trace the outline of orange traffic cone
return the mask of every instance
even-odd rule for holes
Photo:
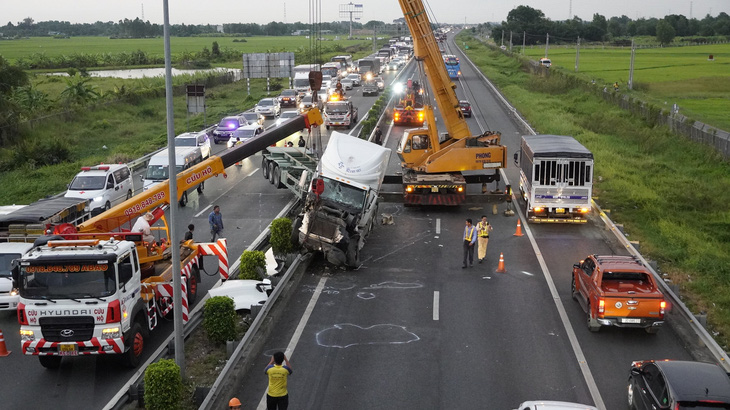
[[[519,218],[517,221],[517,225],[515,234],[512,236],[523,236],[522,230],[521,227],[521,222]]]
[[[504,261],[503,253],[500,253],[500,257],[497,270],[495,271],[498,273],[504,273],[506,272],[505,268]]]
[[[0,332],[0,357],[4,357],[9,355],[11,352],[7,350],[6,345],[2,331],[1,329]]]

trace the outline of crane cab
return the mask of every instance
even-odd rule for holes
[[[414,168],[423,163],[434,151],[431,145],[428,130],[424,128],[406,130],[403,135],[397,149],[397,153],[401,162],[403,167],[410,168]]]

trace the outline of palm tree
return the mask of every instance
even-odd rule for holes
[[[96,86],[87,83],[92,79],[87,77],[85,78],[75,75],[76,76],[70,77],[66,80],[67,88],[62,91],[60,95],[61,99],[68,105],[72,105],[83,106],[100,98],[100,94],[96,90]]]

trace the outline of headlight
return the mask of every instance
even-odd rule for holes
[[[121,332],[119,327],[116,327],[112,328],[107,328],[102,330],[102,338],[108,339],[113,338],[120,338],[121,336]]]
[[[35,339],[34,332],[31,330],[25,330],[21,329],[20,331],[21,341],[34,341]]]
[[[104,197],[102,196],[98,196],[94,198],[93,198],[92,202],[100,202],[104,200]]]
[[[19,292],[17,288],[15,288],[11,290],[10,295],[11,296],[16,296],[20,293]]]

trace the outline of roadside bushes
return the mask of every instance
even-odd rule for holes
[[[207,300],[204,307],[204,320],[203,325],[209,340],[215,344],[223,344],[227,341],[236,339],[236,316],[234,303],[232,299],[226,296],[216,296]]]
[[[293,249],[291,238],[292,230],[292,223],[291,219],[284,217],[278,218],[272,221],[270,230],[271,234],[270,237],[270,242],[274,255],[281,256],[285,255],[291,252]]]
[[[373,130],[377,125],[381,115],[388,105],[390,100],[391,91],[390,88],[386,88],[368,112],[366,120],[362,122],[362,129],[359,135],[360,138],[364,139],[368,139]]]
[[[173,359],[163,359],[148,366],[145,371],[144,380],[145,388],[144,397],[146,410],[174,410],[179,409],[183,385],[179,367]]]
[[[245,250],[241,256],[240,271],[238,278],[243,279],[260,280],[261,278],[259,271],[265,269],[266,265],[264,252],[258,251],[253,251]]]

